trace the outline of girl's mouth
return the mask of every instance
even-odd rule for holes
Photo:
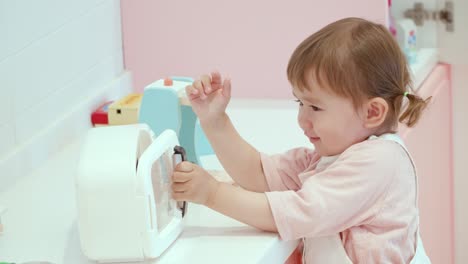
[[[313,143],[314,143],[320,140],[320,138],[318,137],[309,137],[309,140]]]

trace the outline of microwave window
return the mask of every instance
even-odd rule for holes
[[[166,152],[160,159],[156,160],[152,167],[151,174],[156,210],[157,227],[159,231],[163,230],[167,226],[171,220],[174,214],[175,202],[171,198],[171,188],[172,164],[172,155],[170,152]]]

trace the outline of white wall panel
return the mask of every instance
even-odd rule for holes
[[[111,1],[106,1],[85,15],[70,23],[46,38],[41,39],[19,53],[5,60],[0,67],[0,75],[5,75],[6,81],[13,90],[14,109],[13,114],[18,115],[47,97],[56,90],[60,89],[79,76],[121,48],[121,43],[113,27],[117,21],[115,12],[109,12],[117,2]]]
[[[0,33],[2,36],[0,44],[0,62],[7,57],[23,49],[35,41],[55,31],[63,26],[70,21],[88,11],[103,1],[83,0],[79,1],[65,0],[43,0],[39,1],[23,0],[0,0]]]
[[[123,67],[121,63],[122,59],[122,54],[118,53],[113,56],[110,56],[93,67],[81,76],[60,89],[54,91],[49,96],[39,103],[29,108],[25,111],[18,115],[14,122],[17,130],[17,141],[20,142],[26,140],[52,123],[56,121],[57,117],[71,106],[75,105],[87,99],[97,90],[107,84],[123,71]]]
[[[0,73],[0,101],[1,99],[0,108],[0,125],[4,124],[11,121],[13,118],[13,91],[4,80],[5,76],[1,75],[1,70]]]
[[[0,124],[0,159],[10,150],[14,147],[15,141],[15,133],[13,125],[9,124]]]
[[[0,189],[39,166],[58,150],[70,142],[75,137],[83,135],[90,126],[90,114],[95,107],[110,99],[115,100],[131,91],[130,74],[124,72],[120,10],[120,0],[0,0],[0,182]]]

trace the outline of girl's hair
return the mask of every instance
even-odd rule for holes
[[[296,48],[291,57],[287,69],[288,78],[292,85],[301,91],[311,89],[307,81],[312,76],[318,83],[323,88],[333,92],[339,96],[352,99],[353,104],[356,109],[367,99],[381,97],[388,103],[389,109],[385,120],[382,126],[386,129],[394,129],[400,121],[410,127],[415,125],[430,99],[424,100],[413,93],[407,93],[408,103],[404,112],[400,115],[403,100],[407,89],[411,90],[411,80],[406,59],[394,38],[384,26],[358,18],[347,18],[331,23],[306,39]]]

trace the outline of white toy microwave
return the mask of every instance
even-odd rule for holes
[[[150,128],[145,124],[132,125],[92,128],[88,133],[83,145],[77,170],[76,181],[78,220],[78,227],[82,252],[90,259],[100,262],[114,262],[141,261],[159,256],[177,239],[183,228],[183,218],[186,208],[185,202],[179,204],[171,198],[171,177],[174,166],[185,158],[184,149],[178,146],[179,143],[175,132],[167,129],[156,138]]]

